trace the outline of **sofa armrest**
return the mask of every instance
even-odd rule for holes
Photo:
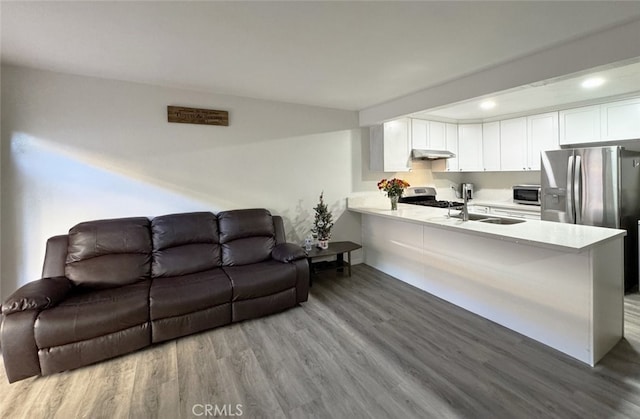
[[[45,278],[28,283],[17,290],[6,300],[2,306],[2,314],[6,316],[18,312],[32,310],[40,311],[56,305],[63,300],[72,288],[72,283],[65,277],[55,277],[51,278]]]
[[[46,250],[43,267],[41,278],[48,278],[61,276],[65,276],[65,266],[68,244],[68,235],[60,235],[49,238],[46,243]]]
[[[276,260],[284,263],[288,263],[292,262],[296,260],[302,259],[307,257],[307,255],[303,248],[299,246],[292,243],[283,243],[275,246],[271,253],[272,258]]]

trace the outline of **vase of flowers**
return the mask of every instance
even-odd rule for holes
[[[319,199],[319,203],[314,208],[315,211],[314,226],[311,230],[313,237],[318,240],[318,247],[322,249],[327,249],[329,240],[331,235],[331,229],[333,225],[332,219],[332,215],[323,200],[323,192],[322,192]]]
[[[391,206],[391,210],[397,210],[397,206],[399,198],[401,197],[404,190],[411,185],[402,179],[393,178],[391,179],[383,179],[379,181],[377,185],[379,190],[384,191],[390,200]]]
[[[391,210],[397,210],[397,205],[400,197],[396,195],[391,195],[393,196],[389,196],[390,201],[391,205]]]

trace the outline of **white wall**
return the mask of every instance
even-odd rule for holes
[[[301,241],[310,230],[314,208],[321,190],[337,221],[332,239],[360,241],[359,216],[345,212],[345,198],[354,190],[374,190],[378,177],[362,166],[362,134],[368,131],[358,128],[358,114],[354,112],[227,96],[4,66],[1,73],[2,109],[1,202],[2,298],[6,297],[19,286],[40,276],[46,239],[53,235],[66,233],[71,226],[85,220],[126,216],[151,216],[181,211],[202,210],[218,211],[237,208],[264,207],[284,217],[289,241]],[[166,105],[174,105],[229,110],[231,126],[225,127],[167,123]]]

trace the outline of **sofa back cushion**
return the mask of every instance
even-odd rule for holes
[[[271,213],[265,209],[242,209],[222,212],[218,214],[218,222],[220,234],[220,241],[222,252],[222,265],[227,266],[235,266],[261,262],[270,258],[272,250],[275,244],[275,231]]]
[[[76,285],[94,288],[110,288],[133,283],[150,277],[151,247],[150,224],[147,218],[137,217],[106,220],[91,221],[78,224],[69,230],[68,245],[65,268],[65,275]]]
[[[221,266],[221,259],[216,216],[209,212],[188,213],[165,215],[154,218],[151,222],[153,249],[153,254],[151,270],[153,277],[163,277],[176,276],[200,272]]]

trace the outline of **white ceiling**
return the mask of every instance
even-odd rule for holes
[[[220,93],[353,110],[359,110],[485,69],[630,20],[640,18],[640,2],[481,2],[376,2],[348,1],[328,2],[94,2],[1,2],[1,62],[69,73],[187,88]]]
[[[411,116],[417,118],[460,122],[483,121],[530,113],[534,111],[542,111],[554,110],[577,106],[581,104],[594,103],[605,98],[620,98],[632,94],[640,94],[640,58],[638,62],[617,66],[608,65],[603,68],[586,71],[552,80],[548,80],[485,96],[479,97],[413,114]],[[582,82],[590,78],[601,78],[605,83],[598,87],[586,88],[582,87]],[[485,101],[493,101],[496,105],[493,109],[481,109],[480,104]]]

